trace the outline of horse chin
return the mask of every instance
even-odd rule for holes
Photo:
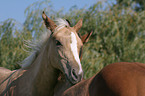
[[[74,80],[71,76],[67,76],[65,73],[65,79],[66,77],[65,81],[66,80],[72,85],[74,85],[79,82],[78,80]]]
[[[78,81],[70,80],[69,81],[72,85],[76,85],[74,84],[78,83]]]

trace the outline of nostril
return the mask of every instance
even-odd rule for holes
[[[76,81],[78,79],[78,75],[76,73],[74,69],[72,69],[71,74],[74,80]]]

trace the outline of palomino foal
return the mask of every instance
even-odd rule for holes
[[[39,44],[34,47],[34,52],[28,57],[23,61],[22,68],[18,70],[11,71],[7,69],[3,68],[0,68],[0,96],[53,96],[54,93],[54,89],[58,81],[57,82],[60,73],[64,75],[67,80],[70,84],[75,84],[80,81],[83,77],[83,72],[82,67],[80,61],[79,54],[83,45],[82,41],[77,34],[82,25],[82,20],[79,21],[74,27],[70,27],[68,23],[65,20],[61,19],[56,20],[56,25],[51,19],[47,17],[44,11],[42,16],[46,26],[51,32],[51,34],[46,33]]]
[[[119,62],[121,63],[117,63],[111,64],[102,69],[99,73],[89,79],[85,80],[82,81],[71,87],[64,92],[62,96],[145,96],[145,64],[139,63]]]

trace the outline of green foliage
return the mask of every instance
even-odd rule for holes
[[[26,19],[23,26],[24,26],[24,30],[23,28],[24,31],[28,31],[32,34],[33,38],[34,39],[38,39],[42,31],[43,33],[45,30],[45,26],[43,26],[42,17],[42,12],[43,10],[47,10],[46,12],[48,11],[53,12],[53,10],[51,10],[51,6],[49,5],[50,1],[49,0],[45,0],[43,1],[38,1],[34,3],[27,7],[25,11]],[[50,15],[50,14],[51,13],[47,14]]]
[[[119,5],[122,6],[126,7],[131,6],[133,10],[134,9],[136,11],[140,11],[145,10],[145,1],[143,0],[116,0]]]
[[[5,21],[4,21],[0,27],[0,35],[1,33],[0,42],[0,66],[1,66],[11,69],[11,70],[16,68],[19,60],[20,61],[21,61],[29,54],[25,52],[24,51],[22,48],[23,43],[23,39],[21,38],[26,37],[30,39],[33,37],[28,33],[29,34],[23,34],[23,32],[19,29],[17,29],[21,27],[21,24],[20,24],[14,20],[13,19],[9,19]],[[26,31],[25,33],[27,33]]]
[[[27,8],[25,12],[27,17],[23,25],[22,23],[22,28],[18,29],[20,26],[13,20],[7,20],[1,23],[0,28],[0,65],[10,69],[15,69],[14,65],[18,62],[23,60],[29,54],[23,50],[24,45],[23,44],[23,40],[34,40],[39,38],[40,32],[48,31],[43,25],[41,15],[43,10],[45,10],[47,15],[52,18],[61,17],[70,21],[73,27],[79,19],[83,17],[83,26],[80,31],[82,35],[88,32],[93,31],[93,35],[91,37],[89,41],[84,47],[82,64],[85,76],[85,78],[89,78],[95,74],[108,64],[116,62],[140,62],[145,63],[145,27],[144,29],[145,23],[145,10],[137,11],[133,11],[132,6],[120,7],[119,3],[112,5],[105,3],[99,2],[87,9],[86,8],[80,9],[76,7],[72,7],[69,12],[64,14],[62,10],[60,10],[57,12],[53,11],[49,1],[45,0],[47,1],[37,2],[31,5]],[[131,5],[132,1],[127,3]]]

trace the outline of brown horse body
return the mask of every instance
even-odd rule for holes
[[[140,63],[136,63],[120,62],[122,63],[117,63],[111,64],[102,69],[99,73],[89,79],[82,81],[73,86],[66,90],[63,94],[63,96],[144,96],[145,94],[145,64]]]

